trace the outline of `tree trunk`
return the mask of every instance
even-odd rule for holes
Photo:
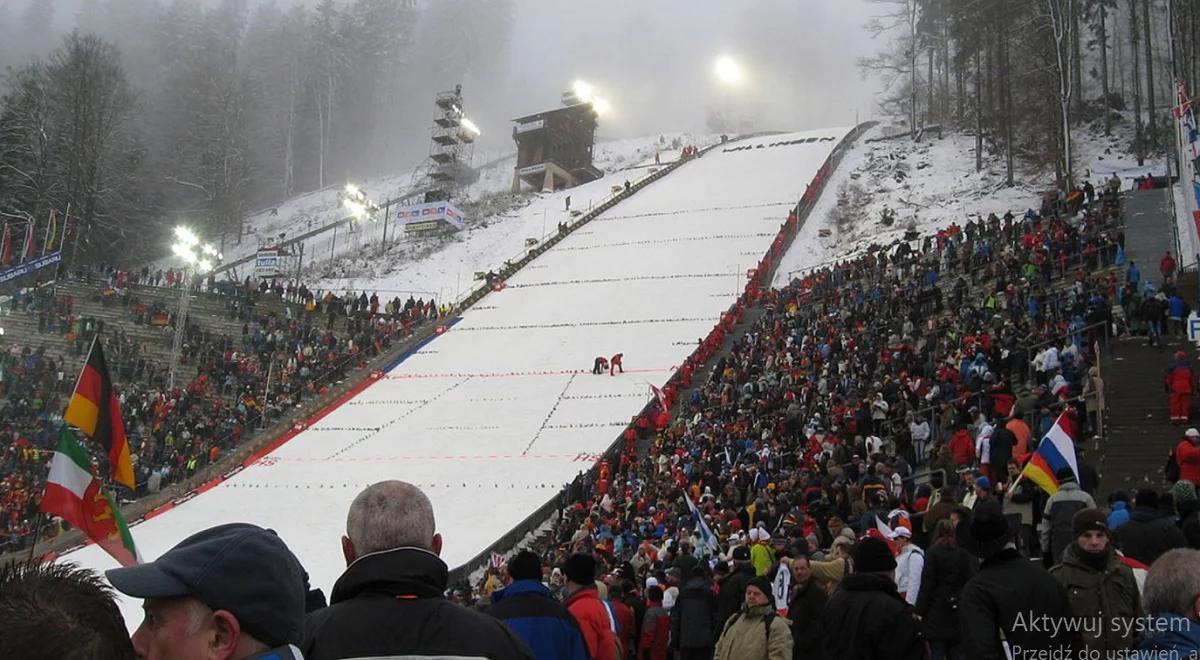
[[[1129,0],[1130,16],[1130,40],[1132,56],[1131,78],[1135,120],[1135,129],[1134,148],[1139,167],[1144,164],[1141,106],[1140,87],[1140,64],[1139,37],[1137,11],[1137,0]]]
[[[1145,61],[1146,69],[1146,94],[1148,117],[1148,131],[1149,145],[1151,149],[1157,150],[1157,140],[1154,77],[1153,54],[1152,46],[1153,34],[1150,6],[1152,0],[1142,0],[1144,35]]]
[[[976,115],[975,140],[976,171],[982,171],[982,165],[983,130],[982,121],[982,68],[981,63],[982,51],[980,50],[975,53],[975,67],[976,71],[975,80],[975,117]]]
[[[906,6],[908,13],[910,43],[909,44],[909,52],[910,60],[909,64],[910,78],[910,99],[909,117],[911,124],[911,138],[915,141],[917,137],[917,103],[918,93],[917,64],[918,60],[917,37],[917,14],[914,0],[908,0]]]
[[[934,72],[934,57],[935,51],[931,43],[927,52],[928,65],[927,90],[926,126],[934,124],[934,111],[935,113],[934,98],[935,79]]]
[[[1082,116],[1086,99],[1083,90],[1082,61],[1080,43],[1081,37],[1079,27],[1080,23],[1079,16],[1081,9],[1077,3],[1073,3],[1071,15],[1073,66],[1072,65],[1074,108],[1077,116]]]
[[[1102,3],[1099,8],[1099,14],[1100,68],[1100,72],[1103,96],[1101,105],[1104,115],[1104,136],[1111,136],[1111,114],[1109,108],[1109,89],[1107,43],[1107,29],[1106,24],[1107,16],[1105,7]]]

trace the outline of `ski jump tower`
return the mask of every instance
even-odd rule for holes
[[[411,188],[411,197],[414,203],[457,200],[462,199],[466,187],[478,180],[479,174],[472,166],[474,143],[479,134],[478,128],[465,116],[461,85],[457,85],[453,91],[439,92],[435,98],[435,112],[431,135],[431,143],[428,157],[414,175]]]

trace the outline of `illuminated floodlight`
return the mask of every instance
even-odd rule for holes
[[[718,80],[725,84],[733,85],[739,83],[743,78],[743,72],[739,64],[731,57],[726,55],[718,58],[714,64],[714,73]]]
[[[189,247],[193,246],[200,242],[198,237],[188,228],[184,226],[177,226],[174,231],[176,239],[182,245]]]
[[[595,97],[591,102],[593,109],[597,115],[604,116],[611,112],[612,108],[611,104],[607,99],[600,97]]]
[[[352,183],[347,183],[345,187],[345,191],[348,196],[355,198],[360,198],[364,196],[362,190]]]
[[[591,85],[581,80],[576,80],[572,86],[572,91],[579,100],[584,103],[588,103],[592,101],[595,95],[595,88]]]
[[[464,116],[461,120],[461,124],[463,128],[476,136],[480,136],[480,129],[469,119]]]

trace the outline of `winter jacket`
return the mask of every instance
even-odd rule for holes
[[[445,563],[433,553],[418,548],[404,547],[364,555],[350,565],[334,585],[329,606],[307,616],[302,652],[305,659],[314,660],[384,657],[416,654],[497,660],[534,658],[533,654],[512,631],[496,619],[449,602],[442,595],[447,588],[448,570]]]
[[[1047,571],[1024,557],[1011,545],[984,561],[978,572],[964,587],[959,602],[959,619],[962,642],[962,656],[974,660],[1002,660],[1006,657],[1001,636],[1013,649],[1018,647],[1026,654],[1041,652],[1047,657],[1074,657],[1081,646],[1077,632],[1059,632],[1058,636],[1041,625],[1031,625],[1031,620],[1062,620],[1072,614],[1065,590]],[[1068,650],[1070,655],[1048,655]]]
[[[936,543],[927,550],[924,568],[922,572],[920,590],[916,605],[916,612],[922,619],[923,628],[927,639],[956,642],[960,639],[958,611],[962,589],[978,570],[978,560],[963,548],[954,543]]]
[[[519,580],[492,594],[492,606],[487,610],[488,614],[500,620],[523,640],[538,660],[564,659],[577,660],[588,660],[588,652],[579,626],[566,608],[552,597],[548,588],[537,580]]]
[[[825,611],[825,643],[823,657],[829,660],[860,660],[882,658],[901,660],[923,660],[926,656],[926,645],[919,632],[919,627],[907,605],[900,597],[890,575],[874,573],[854,573],[843,579],[838,588],[830,598]]]
[[[1142,507],[1135,507],[1130,514],[1130,520],[1115,531],[1117,547],[1127,556],[1149,566],[1163,554],[1170,549],[1186,547],[1186,539],[1170,516],[1161,516],[1157,510]]]
[[[593,660],[619,660],[614,656],[617,642],[615,631],[615,621],[605,602],[601,600],[596,586],[585,586],[572,593],[566,600],[564,604],[580,626],[589,654]]]
[[[1176,460],[1180,469],[1180,479],[1190,481],[1194,484],[1200,484],[1200,446],[1194,445],[1186,438],[1178,443],[1175,449]]]
[[[1078,544],[1068,546],[1061,562],[1049,571],[1065,589],[1075,618],[1104,623],[1100,626],[1090,625],[1082,627],[1083,643],[1094,653],[1098,651],[1101,657],[1114,657],[1117,651],[1137,647],[1137,631],[1134,625],[1135,619],[1143,614],[1138,586],[1131,569],[1120,562],[1115,552],[1109,549],[1105,566],[1101,571],[1084,562]],[[1128,622],[1131,627],[1132,635],[1125,637],[1118,621]]]
[[[1132,657],[1141,660],[1158,660],[1175,657],[1182,658],[1196,657],[1200,652],[1200,623],[1174,614],[1155,614],[1153,622],[1148,626],[1138,647],[1138,654]]]
[[[751,563],[757,576],[765,575],[775,560],[775,554],[773,549],[768,543],[760,541],[751,546]]]
[[[975,446],[969,433],[965,430],[959,430],[952,437],[949,442],[950,449],[956,465],[961,466],[968,466],[973,464],[975,460]]]
[[[895,570],[895,580],[898,591],[909,605],[915,605],[918,597],[921,584],[921,577],[925,561],[925,553],[921,548],[910,542],[900,553],[896,558],[897,566]]]
[[[671,610],[671,645],[674,650],[712,648],[721,629],[722,622],[717,621],[717,600],[707,580],[693,577],[682,586],[674,606]]]
[[[1089,508],[1095,508],[1095,503],[1092,497],[1084,491],[1074,482],[1067,482],[1060,485],[1059,490],[1048,498],[1039,527],[1041,546],[1044,553],[1049,552],[1052,562],[1057,563],[1068,545],[1074,542],[1074,535],[1072,531],[1072,518],[1078,511]]]
[[[718,606],[717,613],[717,622],[722,626],[732,615],[739,611],[744,600],[744,594],[746,586],[755,575],[754,568],[747,562],[732,573],[722,581],[717,599]]]
[[[714,660],[792,660],[793,652],[793,642],[787,619],[775,614],[774,608],[767,604],[753,607],[743,606],[739,614],[732,617],[725,624],[715,649]],[[771,614],[769,625],[765,620]]]
[[[791,622],[791,629],[793,645],[793,660],[806,660],[819,658],[822,652],[824,641],[823,619],[828,597],[815,578],[803,584],[795,586],[788,605],[788,618]]]
[[[1108,525],[1110,530],[1115,530],[1130,520],[1130,512],[1126,502],[1119,500],[1113,503],[1113,508],[1108,517]]]
[[[637,660],[670,660],[670,613],[659,603],[655,603],[647,609],[643,620],[640,640],[637,649]]]

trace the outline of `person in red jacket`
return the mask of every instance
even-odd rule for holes
[[[662,605],[663,591],[658,585],[648,587],[646,601],[647,608],[643,620],[642,630],[637,652],[637,660],[669,660],[670,656],[669,640],[670,630],[670,614]]]
[[[635,616],[633,609],[624,602],[625,590],[619,581],[614,580],[607,588],[607,602],[611,612],[615,615],[618,630],[617,634],[626,657],[631,654],[628,652],[634,648]]]
[[[610,376],[615,374],[616,370],[623,374],[622,358],[623,360],[623,353],[618,353],[613,355],[610,361]]]
[[[965,426],[961,424],[959,424],[955,433],[951,438],[949,442],[949,447],[955,464],[961,467],[973,465],[975,458],[975,444]]]
[[[590,555],[577,553],[568,557],[563,566],[563,573],[566,579],[566,589],[569,595],[563,603],[579,625],[592,660],[620,660],[616,655],[615,621],[606,604],[600,599],[595,582],[596,568],[596,559]]]
[[[1168,393],[1171,422],[1177,424],[1186,422],[1190,415],[1190,408],[1193,389],[1194,377],[1190,364],[1184,351],[1176,351],[1174,360],[1167,369],[1165,385]]]
[[[1177,268],[1177,262],[1168,250],[1160,261],[1160,272],[1162,275],[1164,284],[1171,282],[1174,274]]]
[[[1175,457],[1180,469],[1180,479],[1190,481],[1194,484],[1200,483],[1200,432],[1195,428],[1189,428],[1185,433],[1185,437],[1178,444],[1175,449]]]

